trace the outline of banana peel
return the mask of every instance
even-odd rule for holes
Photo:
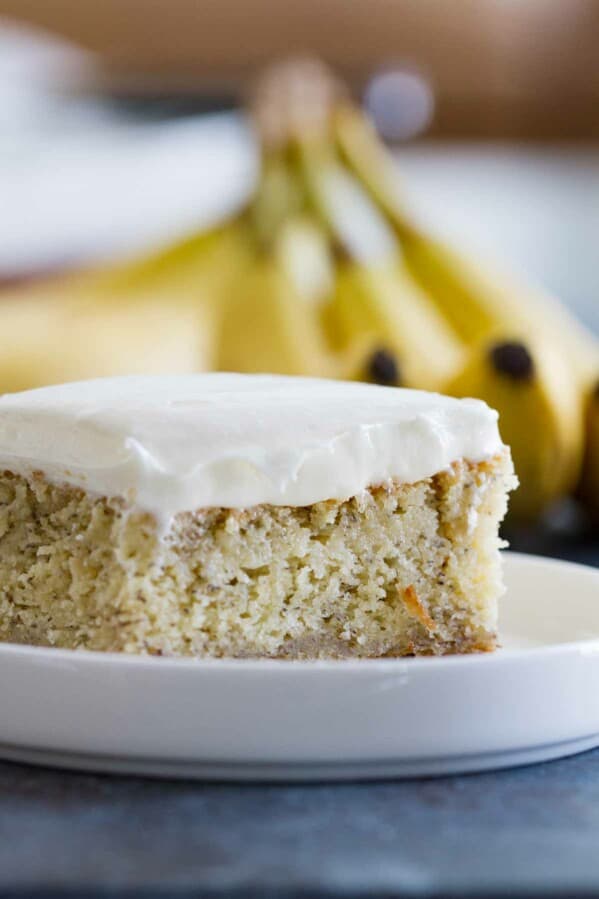
[[[312,138],[297,144],[297,165],[313,212],[318,218],[336,252],[336,270],[335,287],[323,308],[323,323],[331,345],[336,349],[348,348],[362,333],[375,337],[381,350],[393,357],[402,384],[427,389],[437,389],[459,365],[462,358],[461,342],[430,300],[414,281],[402,261],[398,243],[387,223],[368,194],[352,174],[335,159],[329,146]],[[365,363],[362,370],[376,373],[379,366]]]
[[[583,412],[580,392],[576,377],[560,352],[547,340],[516,337],[509,335],[483,341],[472,349],[470,357],[463,370],[445,385],[445,392],[456,397],[476,397],[484,400],[499,413],[499,425],[503,440],[511,447],[516,473],[522,485],[510,501],[510,516],[523,521],[534,519],[548,509],[553,502],[572,491],[580,475],[583,447]]]
[[[562,347],[583,388],[587,387],[599,364],[599,341],[554,297],[523,284],[488,264],[458,251],[448,244],[424,233],[411,218],[393,157],[382,144],[369,120],[353,106],[344,103],[336,112],[334,120],[335,137],[340,154],[386,217],[398,237],[406,264],[415,280],[436,304],[439,310],[461,338],[470,345],[498,332],[522,334],[533,339],[540,334]]]
[[[310,232],[302,217],[289,220],[274,236],[270,247],[257,241],[251,263],[229,292],[224,305],[217,345],[216,367],[221,370],[332,377],[336,375],[333,355],[328,346],[320,322],[319,303],[328,287],[330,275],[326,244],[318,241],[319,232]]]
[[[403,270],[399,262],[386,265],[360,265],[347,259],[339,264],[334,292],[323,313],[326,327],[332,341],[343,347],[349,346],[356,335],[369,333],[388,354],[393,356],[400,371],[402,385],[437,391],[463,363],[464,347],[439,315],[434,305]]]
[[[588,393],[585,404],[585,447],[582,471],[577,493],[580,500],[589,513],[594,522],[599,522],[599,378],[597,378]]]
[[[3,293],[0,299],[0,390],[8,392],[28,389],[49,384],[112,375],[143,373],[185,373],[212,368],[215,336],[222,305],[217,297],[223,293],[245,253],[243,237],[238,229],[227,229],[221,232],[196,237],[143,260],[105,270],[95,270],[54,279],[18,290]]]
[[[516,333],[533,340],[542,334],[559,347],[577,376],[582,389],[586,389],[599,364],[599,341],[556,299],[540,290],[518,282],[516,278],[460,252],[440,241],[413,232],[404,241],[404,251],[406,264],[415,279],[436,303],[438,308],[466,343],[474,343],[499,331]]]
[[[256,260],[228,300],[220,336],[216,366],[219,370],[286,374],[293,375],[331,376],[326,345],[318,321],[317,313],[311,305],[303,301],[291,282],[273,259],[262,257]]]

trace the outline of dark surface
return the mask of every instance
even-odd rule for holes
[[[56,773],[0,764],[0,886],[21,891],[42,887],[115,891],[150,889],[187,895],[242,896],[252,889],[257,896],[360,895],[407,897],[534,894],[548,896],[554,887],[573,895],[599,886],[599,755],[598,751],[561,761],[496,773],[429,780],[342,785],[254,786],[212,785]]]
[[[343,897],[599,896],[599,750],[564,760],[500,772],[425,780],[327,785],[225,785],[74,774],[0,763],[0,897],[72,895],[182,896]],[[512,536],[513,547],[599,564],[599,542],[591,530],[581,528],[567,540],[557,525],[542,533],[522,531]]]
[[[570,561],[599,567],[599,522],[592,522],[584,518],[574,503],[567,501],[551,515],[542,527],[505,527],[503,535],[509,543],[509,548],[514,551],[564,559]]]

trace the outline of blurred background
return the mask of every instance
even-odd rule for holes
[[[599,332],[599,152],[599,0],[324,0],[279,4],[266,0],[103,0],[0,0],[0,357],[0,391],[124,370],[114,346],[126,354],[144,320],[148,333],[133,370],[169,368],[174,357],[184,369],[220,367],[209,350],[208,324],[201,353],[189,345],[189,309],[169,304],[170,274],[164,277],[150,309],[140,305],[125,317],[113,298],[74,331],[60,304],[72,288],[68,273],[107,271],[147,257],[231,218],[254,197],[263,166],[259,136],[244,110],[252,84],[267,64],[298,55],[319,58],[333,68],[357,107],[363,109],[395,156],[407,207],[424,234],[456,247],[472,261],[487,260],[518,277],[516,283],[559,299],[593,334]],[[520,532],[522,547],[554,551],[576,554],[563,540],[597,543],[595,524],[579,526],[562,506],[553,524]],[[586,471],[584,493],[598,492],[588,508],[599,506],[599,451],[584,450]],[[539,421],[560,417],[569,400],[545,384]],[[580,493],[579,474],[535,504],[534,520],[564,494]],[[586,447],[590,445],[589,403],[594,381],[589,375],[579,390]],[[559,422],[539,465],[561,453],[565,424]],[[77,343],[78,359],[60,363],[60,347]],[[487,398],[488,388],[470,375],[471,392]],[[94,286],[94,297],[113,290],[103,282]],[[183,289],[193,295],[193,276],[188,272]],[[523,335],[509,330],[497,336],[513,341]],[[179,316],[185,336],[170,324]],[[520,414],[530,416],[531,397]],[[387,347],[378,323],[377,341]],[[154,361],[158,343],[163,362]]]
[[[333,64],[384,123],[386,116],[401,119],[387,125],[410,183],[411,200],[439,228],[502,255],[578,305],[582,315],[591,321],[597,292],[594,249],[599,231],[599,162],[595,143],[599,138],[599,1],[587,0],[465,0],[458,4],[445,0],[305,0],[300,4],[279,4],[264,0],[195,0],[107,0],[100,4],[67,0],[0,0],[0,196],[4,213],[0,225],[0,269],[5,276],[113,253],[124,253],[204,222],[241,201],[253,178],[253,149],[235,109],[251,78],[267,63],[290,54],[311,52]],[[380,77],[387,70],[404,75],[393,82]]]

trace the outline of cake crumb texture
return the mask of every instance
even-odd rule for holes
[[[456,462],[449,470],[413,484],[385,483],[344,501],[326,501],[303,507],[261,505],[242,510],[216,508],[178,514],[166,536],[160,538],[153,516],[129,508],[123,500],[94,497],[77,488],[49,483],[41,474],[26,477],[5,472],[0,478],[0,640],[20,643],[144,654],[209,657],[343,658],[483,651],[495,648],[497,632],[497,600],[502,591],[498,525],[506,511],[506,493],[515,483],[508,450],[483,463]]]

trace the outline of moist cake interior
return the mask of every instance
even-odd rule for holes
[[[509,453],[505,451],[481,463],[455,462],[448,470],[410,485],[391,481],[367,489],[345,501],[330,500],[299,507],[259,505],[245,509],[208,508],[177,514],[167,534],[160,533],[154,516],[130,507],[123,499],[94,497],[74,486],[50,484],[41,473],[28,477],[5,472],[0,478],[0,640],[70,648],[187,656],[319,658],[399,656],[492,650],[496,644],[497,597],[502,593],[498,526],[506,511],[506,491],[514,485]]]

